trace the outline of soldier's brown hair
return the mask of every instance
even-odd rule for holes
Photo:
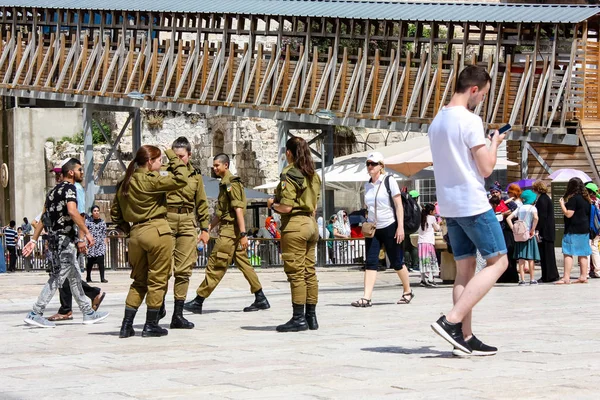
[[[291,154],[294,161],[294,166],[299,169],[304,176],[312,180],[315,173],[314,163],[312,158],[308,144],[303,138],[297,137],[291,137],[286,143],[286,150],[290,151]]]
[[[131,178],[136,168],[145,166],[149,162],[147,161],[153,160],[161,156],[161,151],[158,147],[150,145],[142,145],[136,153],[135,157],[130,163],[126,171],[125,177],[120,186],[122,195],[128,198],[128,191]]]

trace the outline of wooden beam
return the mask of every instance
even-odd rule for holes
[[[101,86],[100,93],[101,96],[104,96],[108,90],[109,85],[114,71],[117,66],[117,62],[122,58],[124,51],[124,47],[123,38],[119,37],[117,48],[117,50],[114,54],[110,64],[105,74],[105,76]]]
[[[133,68],[133,73],[129,78],[127,84],[124,95],[130,94],[134,86],[133,85],[139,70],[142,68],[142,64],[145,58],[151,44],[151,42],[149,41],[145,43],[145,39],[142,39],[142,46],[140,47],[140,51],[137,58]],[[142,91],[141,86],[137,89]]]
[[[284,98],[281,109],[283,111],[287,111],[291,102],[293,95],[300,80],[301,74],[305,64],[304,61],[307,56],[308,52],[303,50],[305,49],[301,45],[300,53],[300,57],[297,63],[291,79],[291,82],[287,92]]]
[[[505,122],[509,119],[509,103],[510,99],[511,77],[511,68],[512,68],[511,64],[512,58],[510,54],[505,57],[507,57],[506,65],[505,69],[506,73],[506,89],[504,97],[503,110],[502,117]]]
[[[250,60],[251,50],[249,50],[247,44],[245,44],[244,49],[244,54],[242,60],[238,66],[237,72],[229,89],[229,93],[226,100],[226,105],[232,105],[234,98],[236,92],[238,87],[241,80],[242,75],[245,73],[245,69],[247,64]]]
[[[411,53],[410,50],[407,54],[405,67],[403,71],[403,76],[406,70],[406,76],[404,80],[404,87],[401,116],[405,116],[408,108],[409,94],[410,83],[411,69]]]
[[[192,70],[199,52],[199,46],[194,46],[193,52],[189,55],[182,73],[182,75],[179,79],[177,87],[173,97],[173,101],[177,101],[179,98],[187,79],[189,74]],[[198,75],[195,75],[197,80]]]

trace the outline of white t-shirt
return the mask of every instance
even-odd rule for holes
[[[418,232],[418,243],[422,243],[435,244],[435,236],[434,231],[439,230],[439,226],[437,223],[435,216],[428,215],[426,221],[426,226],[425,230],[422,230],[420,225]]]
[[[491,209],[484,184],[484,178],[479,172],[471,152],[472,148],[486,144],[483,126],[481,118],[460,105],[456,107],[445,107],[437,114],[429,128],[428,135],[432,154],[437,197],[440,213],[444,217],[466,217],[481,214]]]
[[[390,198],[384,183],[384,179],[387,174],[381,174],[379,178],[375,183],[367,182],[365,185],[365,195],[364,200],[368,210],[368,222],[375,222],[375,197],[377,201],[377,219],[376,228],[379,229],[385,228],[394,223],[396,219],[390,203]],[[400,194],[400,190],[396,181],[391,176],[389,179],[389,184],[392,197]],[[380,188],[378,194],[377,192],[378,188]]]

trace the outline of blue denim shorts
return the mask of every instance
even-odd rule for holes
[[[471,257],[476,257],[476,250],[479,250],[483,258],[487,259],[508,253],[503,233],[500,225],[493,210],[491,210],[475,216],[452,218],[447,218],[448,233],[455,260],[459,260]]]

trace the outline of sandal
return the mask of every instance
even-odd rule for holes
[[[351,303],[352,306],[355,307],[361,307],[363,308],[370,307],[372,306],[371,299],[361,298],[360,299]]]
[[[586,279],[584,280],[578,279],[573,282],[575,284],[587,284],[588,282],[588,280]]]
[[[570,281],[568,282],[567,282],[562,279],[560,279],[554,282],[555,285],[567,285],[571,283]]]
[[[402,299],[398,300],[397,304],[409,304],[415,296],[412,290],[410,293],[404,293],[401,298]]]
[[[58,313],[48,318],[49,321],[62,321],[71,320],[73,319],[72,314],[72,312],[68,312],[67,314],[60,314]]]

